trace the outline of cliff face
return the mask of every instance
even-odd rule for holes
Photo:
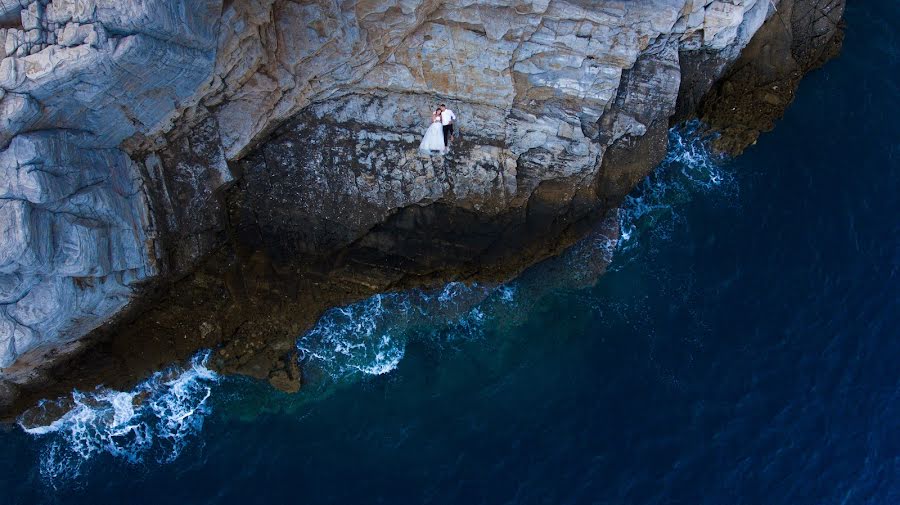
[[[242,2],[214,1],[0,0],[0,41],[6,40],[0,69],[0,309],[0,365],[8,398],[20,387],[34,392],[56,381],[77,381],[71,371],[98,357],[89,353],[63,367],[60,355],[71,356],[89,334],[107,339],[99,354],[123,375],[133,375],[204,346],[220,345],[219,367],[266,378],[288,390],[300,383],[290,344],[325,307],[379,290],[426,285],[450,279],[501,279],[573,242],[614,206],[663,156],[670,120],[697,112],[724,117],[732,101],[708,99],[726,92],[714,86],[721,76],[744,83],[732,66],[752,39],[761,55],[774,40],[807,61],[819,61],[835,34],[844,3],[834,0],[467,1],[399,0],[352,2],[264,0]],[[423,156],[416,150],[432,109],[444,101],[459,115],[457,142],[449,156]],[[771,28],[783,4],[796,14],[786,26],[804,26],[803,31]],[[156,303],[133,304],[138,293]]]
[[[35,348],[56,349],[76,340],[124,308],[131,299],[135,283],[152,277],[159,271],[153,255],[153,229],[150,206],[138,165],[119,146],[129,137],[161,127],[178,102],[190,96],[210,75],[215,53],[213,5],[196,5],[192,2],[23,2],[4,0],[0,4],[0,57],[0,216],[0,370],[15,364],[17,358]]]

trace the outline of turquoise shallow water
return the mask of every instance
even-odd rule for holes
[[[610,271],[594,284],[593,273],[610,252],[610,243],[597,238],[501,287],[450,285],[441,292],[384,295],[329,313],[313,333],[297,340],[316,384],[298,396],[283,395],[253,381],[219,377],[204,368],[201,354],[190,368],[160,374],[132,392],[92,392],[77,397],[81,406],[56,426],[0,432],[0,488],[3,503],[259,503],[279,500],[312,503],[893,504],[900,503],[900,207],[900,106],[897,87],[900,9],[896,2],[851,2],[843,56],[805,79],[795,102],[777,128],[736,161],[711,161],[687,131],[673,132],[670,159],[631,196],[622,209],[624,240],[616,249]],[[130,400],[137,394],[148,397],[135,411]]]

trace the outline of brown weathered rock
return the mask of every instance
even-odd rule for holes
[[[732,155],[738,155],[747,147],[755,142],[761,132],[771,131],[780,117],[793,100],[801,79],[804,75],[838,54],[843,36],[841,24],[845,2],[838,0],[783,0],[779,5],[778,12],[763,25],[757,35],[744,50],[741,56],[705,97],[696,114],[711,129],[722,134],[713,144],[714,148]]]

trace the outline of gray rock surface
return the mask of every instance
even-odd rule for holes
[[[115,314],[129,302],[132,284],[153,275],[156,271],[147,249],[150,226],[148,209],[138,173],[131,159],[120,150],[82,147],[86,143],[84,135],[63,131],[18,134],[0,155],[0,347],[0,366],[10,366],[19,355],[43,344],[61,344],[80,337]]]
[[[0,34],[5,43],[0,51],[0,181],[0,367],[12,374],[15,362],[26,371],[43,357],[18,359],[33,349],[49,351],[81,337],[119,312],[131,301],[136,283],[154,276],[158,271],[153,247],[154,229],[150,203],[140,169],[120,147],[124,140],[167,128],[166,119],[209,77],[214,59],[219,3],[186,1],[122,2],[117,0],[61,1],[4,0],[0,5]]]
[[[346,279],[376,290],[400,285],[400,277],[436,275],[447,256],[466,264],[502,260],[519,247],[523,265],[552,250],[526,252],[531,239],[551,241],[578,221],[613,208],[665,150],[665,132],[672,115],[692,110],[782,2],[770,0],[386,0],[336,2],[304,0],[0,0],[0,297],[0,378],[22,385],[57,352],[123,312],[143,289],[186,275],[225,244],[250,258],[340,257],[366,264],[372,257],[397,259],[391,274],[371,282],[350,274]],[[446,101],[459,115],[457,143],[449,157],[424,155],[416,150],[435,104]],[[202,328],[219,328],[221,321],[209,320]],[[224,332],[199,330],[201,339]]]

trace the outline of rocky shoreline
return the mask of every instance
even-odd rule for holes
[[[18,239],[18,248],[0,247],[5,297],[0,341],[10,344],[0,383],[2,415],[9,419],[41,399],[96,386],[125,387],[203,348],[216,349],[210,364],[223,372],[254,376],[290,392],[303,383],[293,344],[325,310],[383,291],[435,287],[450,281],[500,282],[559,252],[596,228],[665,155],[668,127],[695,116],[722,134],[715,146],[736,155],[773,124],[790,102],[802,75],[838,53],[843,1],[802,0],[723,2],[657,1],[638,6],[620,2],[518,2],[478,5],[430,2],[338,7],[271,1],[245,4],[202,2],[204,8],[160,0],[159,13],[134,12],[128,4],[86,12],[66,10],[69,2],[28,2],[22,10],[0,3],[0,18],[8,41],[1,73],[57,50],[62,32],[88,33],[65,49],[92,47],[95,60],[163,56],[160,79],[116,97],[125,107],[98,106],[109,93],[76,85],[58,90],[69,68],[50,55],[44,81],[3,82],[3,120],[11,126],[6,151],[12,197],[22,209],[0,220],[12,231],[26,219],[51,219],[50,230],[62,230],[36,255],[34,235]],[[462,121],[461,139],[449,157],[416,156],[423,114],[438,97],[453,104]],[[60,179],[24,180],[18,168],[25,151],[56,156],[70,186],[50,184]],[[149,73],[132,70],[102,76],[120,84]],[[83,132],[73,133],[62,118],[81,110]],[[63,98],[43,99],[26,86],[53,88]],[[16,310],[36,307],[33,325],[13,316]],[[46,284],[43,305],[25,303]],[[82,166],[111,167],[95,175]],[[71,56],[77,64],[91,51]],[[101,242],[110,255],[96,254]]]

